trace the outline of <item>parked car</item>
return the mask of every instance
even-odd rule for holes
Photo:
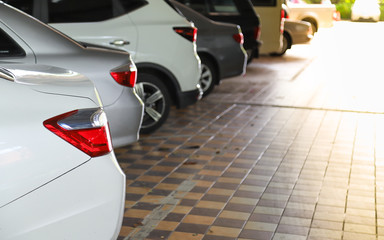
[[[369,21],[378,22],[380,19],[381,12],[380,10],[380,6],[377,0],[355,0],[355,1],[351,9],[351,20],[354,21]]]
[[[260,49],[260,54],[274,54],[282,51],[283,45],[284,19],[283,11],[282,6],[282,0],[251,0],[254,7],[255,11],[259,14],[262,28],[262,30],[260,38],[263,43],[262,47]]]
[[[287,50],[291,49],[292,45],[297,44],[302,44],[310,42],[313,37],[310,23],[302,21],[298,21],[287,19],[285,19],[284,22],[283,44],[282,50],[279,52],[275,53],[276,56],[280,56],[284,55]]]
[[[201,60],[201,64],[202,72],[200,80],[200,84],[206,97],[213,89],[215,85],[219,84],[221,79],[237,76],[245,73],[247,55],[243,47],[244,38],[239,25],[224,23],[213,21],[183,4],[176,1],[171,0],[170,3],[198,28],[197,47],[197,52]]]
[[[118,164],[112,149],[107,121],[94,86],[85,76],[70,70],[45,65],[1,64],[0,71],[1,118],[0,133],[0,240],[50,239],[65,239],[78,240],[91,239],[95,240],[116,239],[121,227],[125,201],[125,176]]]
[[[284,23],[283,42],[283,46],[281,51],[274,54],[276,56],[280,56],[284,55],[286,51],[292,47],[292,45],[297,44],[304,44],[310,42],[313,37],[313,32],[311,28],[311,24],[307,22],[294,20],[289,19],[289,15],[287,9],[287,8],[284,3],[282,6],[284,11]]]
[[[202,93],[198,84],[200,77],[200,62],[197,55],[195,42],[197,29],[182,17],[164,1],[156,0],[84,0],[80,1],[74,0],[46,1],[6,0],[10,3],[34,16],[79,41],[120,48],[130,52],[138,70],[137,83],[135,87],[138,94],[145,104],[144,116],[140,132],[147,133],[152,132],[160,127],[166,120],[172,103],[179,107],[184,107],[194,103],[201,98]]]
[[[229,0],[225,1],[209,0],[176,0],[181,3],[182,3],[203,15],[214,21],[230,23],[238,25],[241,27],[244,38],[244,43],[243,45],[247,53],[248,57],[248,63],[254,58],[259,57],[259,50],[262,45],[262,41],[260,39],[260,35],[261,29],[260,20],[258,14],[254,10],[250,1],[251,0]]]
[[[294,20],[305,21],[310,23],[313,31],[315,34],[319,28],[327,28],[332,27],[335,17],[336,13],[336,9],[335,5],[330,3],[318,4],[308,4],[304,2],[296,3],[291,2],[285,0],[285,4],[287,5],[289,14],[290,15],[290,19]]]
[[[4,3],[0,3],[0,37],[1,41],[0,50],[0,63],[31,63],[48,64],[65,68],[82,73],[94,82],[99,91],[104,108],[110,120],[110,125],[113,143],[114,147],[122,146],[137,141],[143,113],[143,104],[139,98],[135,93],[133,88],[136,80],[136,68],[128,53],[118,50],[112,50],[101,47],[82,45],[34,18]]]

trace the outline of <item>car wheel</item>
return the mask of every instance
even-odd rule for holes
[[[216,69],[212,62],[206,58],[204,57],[200,57],[201,59],[201,74],[199,82],[201,87],[203,91],[203,97],[207,96],[214,88],[214,87],[217,82],[217,76]]]
[[[318,31],[317,26],[314,20],[309,18],[310,19],[305,19],[301,20],[307,22],[311,24],[311,27],[313,35]]]
[[[288,48],[289,50],[291,43],[291,41],[288,33],[284,32],[283,37],[283,45],[281,51],[276,53],[273,53],[272,56],[281,56],[285,54]]]
[[[171,103],[170,96],[166,87],[157,77],[151,74],[143,73],[138,74],[137,82],[135,86],[135,90],[137,94],[142,100],[144,104],[144,114],[141,128],[139,132],[146,134],[150,133],[158,129],[166,120],[169,114]]]
[[[248,49],[246,50],[247,54],[247,65],[251,63],[253,59],[253,50],[252,49]]]

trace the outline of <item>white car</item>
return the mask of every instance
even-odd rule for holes
[[[136,68],[134,63],[127,52],[115,49],[111,50],[104,47],[82,45],[67,36],[32,17],[0,1],[0,63],[34,63],[51,65],[73,70],[73,71],[80,72],[89,78],[96,86],[100,95],[105,111],[108,115],[114,148],[132,143],[138,140],[140,127],[143,114],[143,103],[135,93],[133,88],[136,80]]]
[[[351,9],[351,20],[354,21],[371,21],[378,22],[380,19],[381,12],[380,10],[380,6],[377,0],[356,0],[353,5]]]
[[[143,133],[153,132],[165,122],[172,103],[179,107],[184,107],[195,102],[201,98],[202,92],[198,84],[200,77],[200,61],[196,52],[196,28],[184,18],[177,13],[169,4],[162,0],[70,0],[50,1],[6,0],[6,2],[34,16],[79,41],[120,48],[130,52],[138,70],[136,89],[138,94],[145,103],[144,115],[141,129]]]
[[[125,200],[125,176],[118,164],[112,150],[107,121],[93,84],[84,76],[75,72],[59,68],[42,65],[6,65],[2,64],[0,68],[0,93],[2,100],[0,104],[1,113],[0,136],[0,240],[30,240],[61,239],[80,240],[89,239],[96,240],[117,239],[121,227]]]
[[[307,43],[311,41],[314,33],[311,25],[309,22],[303,21],[293,20],[289,18],[289,14],[288,12],[285,4],[283,4],[282,7],[284,11],[284,15],[285,17],[284,21],[283,44],[281,51],[275,53],[274,55],[276,56],[280,56],[284,55],[287,50],[291,49],[292,45],[299,44],[303,44]]]

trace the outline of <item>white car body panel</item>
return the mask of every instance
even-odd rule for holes
[[[116,239],[120,230],[124,207],[125,189],[125,176],[118,165],[113,152],[94,159],[54,134],[44,127],[43,122],[52,117],[73,110],[101,107],[101,103],[93,84],[84,76],[75,72],[59,68],[39,65],[13,65],[1,64],[8,69],[4,71],[16,81],[9,81],[0,76],[0,90],[2,98],[7,100],[0,102],[2,113],[0,133],[0,240],[6,240],[27,239],[31,240],[48,239]]]
[[[148,0],[148,4],[134,11],[112,19],[104,21],[89,23],[50,23],[51,26],[67,34],[77,40],[113,47],[110,43],[116,40],[121,40],[129,42],[129,44],[119,47],[129,52],[137,66],[141,63],[150,63],[165,67],[173,74],[178,81],[182,92],[196,90],[200,75],[200,62],[196,52],[196,45],[178,35],[173,29],[172,26],[188,27],[192,25],[171,8],[168,4],[163,1],[155,0]]]
[[[254,5],[256,13],[260,16],[261,26],[261,33],[260,38],[263,43],[260,48],[260,54],[269,54],[281,51],[283,43],[282,44],[283,37],[281,29],[283,28],[282,24],[281,14],[282,6],[282,0],[276,0],[276,6],[258,6]]]
[[[380,11],[380,6],[377,0],[356,0],[353,5],[351,9],[351,20],[353,21],[364,20],[379,21],[380,19],[381,12]]]
[[[317,28],[328,28],[334,26],[334,14],[336,11],[335,5],[331,4],[313,4],[299,3],[295,4],[288,1],[287,4],[290,19],[302,21],[304,19],[314,19],[317,25]]]
[[[124,64],[133,63],[129,54],[125,52],[92,47],[85,48],[71,39],[59,32],[23,13],[17,12],[6,4],[0,4],[0,28],[21,46],[26,53],[26,57],[4,58],[0,58],[0,62],[15,63],[30,63],[47,64],[65,68],[80,72],[93,82],[98,89],[103,103],[104,109],[110,118],[110,128],[114,147],[120,147],[137,141],[139,137],[139,131],[141,124],[143,112],[143,104],[132,88],[120,85],[114,80],[110,74],[111,70]]]
[[[302,21],[298,21],[287,19],[285,19],[284,24],[284,31],[288,32],[290,36],[292,41],[292,45],[297,44],[302,44],[310,42],[313,37],[311,33],[311,27],[310,23]]]

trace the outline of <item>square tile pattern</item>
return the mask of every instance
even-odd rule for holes
[[[251,104],[218,103],[209,97],[185,109],[173,109],[167,123],[154,134],[141,136],[140,142],[115,150],[117,158],[127,177],[126,199],[123,225],[118,239],[222,240],[313,239],[384,239],[384,130],[384,117],[378,114],[270,106]]]

